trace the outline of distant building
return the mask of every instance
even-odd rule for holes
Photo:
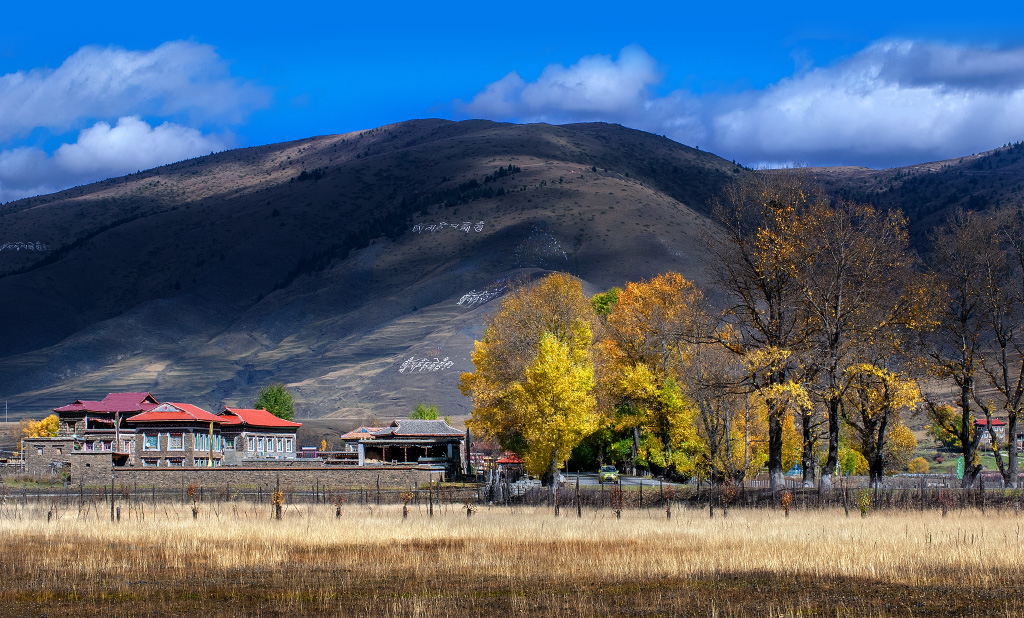
[[[465,432],[452,427],[444,420],[397,419],[385,427],[362,427],[344,434],[341,438],[345,444],[343,453],[336,458],[349,461],[359,466],[397,464],[411,464],[428,465],[442,469],[465,472]]]
[[[991,445],[991,436],[988,427],[989,427],[987,419],[975,419],[974,424],[975,430],[980,432],[980,445],[987,447]],[[1002,420],[993,418],[991,421],[991,427],[996,436],[998,444],[1005,444],[1005,439],[1006,423]]]
[[[110,393],[101,401],[80,400],[55,409],[59,419],[58,436],[50,438],[26,438],[26,471],[32,474],[70,472],[75,456],[90,453],[108,453],[114,467],[190,468],[248,464],[296,458],[296,434],[301,423],[281,419],[263,410],[227,407],[216,415],[188,403],[159,403],[150,393]]]

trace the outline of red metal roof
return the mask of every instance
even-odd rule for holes
[[[1006,424],[1005,422],[998,419],[992,419],[992,426],[1002,426]],[[975,425],[984,426],[988,424],[986,419],[975,419]]]
[[[60,407],[54,409],[55,412],[62,412],[87,411],[87,404],[100,405],[100,402],[77,400],[71,404]]]
[[[495,463],[502,464],[520,464],[524,463],[523,459],[514,453],[509,452],[505,452],[502,458],[498,459]]]
[[[240,422],[245,425],[270,428],[296,428],[301,426],[301,423],[281,419],[266,411],[261,409],[245,409],[225,407],[220,416],[229,418],[232,414],[240,420],[238,421],[221,421],[227,424],[237,424]]]
[[[124,412],[144,410],[148,410],[158,405],[157,400],[148,393],[109,393],[101,403],[106,407],[105,411],[114,412]]]
[[[384,429],[379,427],[369,427],[363,426],[343,434],[340,438],[343,440],[358,440],[364,438],[373,438],[372,433]]]
[[[55,412],[94,412],[103,413],[136,412],[148,411],[156,407],[159,402],[148,393],[110,393],[101,401],[95,401],[77,400],[71,404],[54,409]]]
[[[196,422],[212,422],[221,423],[221,418],[191,404],[171,403],[164,403],[150,410],[126,419],[127,422],[136,423]]]

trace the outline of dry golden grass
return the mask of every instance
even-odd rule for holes
[[[1021,579],[1024,569],[1019,518],[1012,513],[953,512],[944,519],[939,513],[889,512],[846,518],[842,512],[802,511],[787,517],[769,510],[732,510],[727,518],[708,519],[706,511],[675,510],[671,522],[659,510],[624,511],[621,521],[610,511],[570,512],[557,519],[546,509],[482,508],[469,519],[461,507],[448,507],[431,518],[417,508],[403,521],[400,506],[346,507],[338,520],[332,506],[287,507],[283,521],[272,520],[269,506],[222,504],[219,510],[202,506],[198,520],[182,505],[149,507],[144,522],[135,510],[114,524],[102,507],[81,518],[75,508],[47,522],[45,509],[0,510],[0,612],[6,615],[143,615],[433,615],[673,616],[677,615],[1024,616]]]

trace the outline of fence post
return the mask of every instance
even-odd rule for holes
[[[581,501],[579,485],[579,473],[578,471],[576,481],[576,499],[577,513],[578,519],[582,517]]]

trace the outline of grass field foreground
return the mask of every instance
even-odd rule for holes
[[[1021,519],[1011,511],[952,511],[945,519],[937,512],[890,511],[845,517],[842,511],[794,511],[788,518],[773,510],[737,510],[710,520],[706,511],[675,510],[671,521],[659,510],[625,510],[619,520],[612,511],[569,512],[556,519],[548,509],[481,508],[469,519],[462,509],[450,507],[432,517],[416,508],[403,520],[400,506],[346,507],[339,519],[331,506],[289,507],[279,522],[265,509],[249,505],[202,509],[195,520],[190,508],[179,506],[131,514],[115,524],[96,510],[83,517],[74,510],[50,516],[44,508],[0,509],[0,612],[6,615],[234,615],[267,616],[301,615],[452,616],[529,615],[570,616],[1024,616],[1024,548],[1020,545]]]

